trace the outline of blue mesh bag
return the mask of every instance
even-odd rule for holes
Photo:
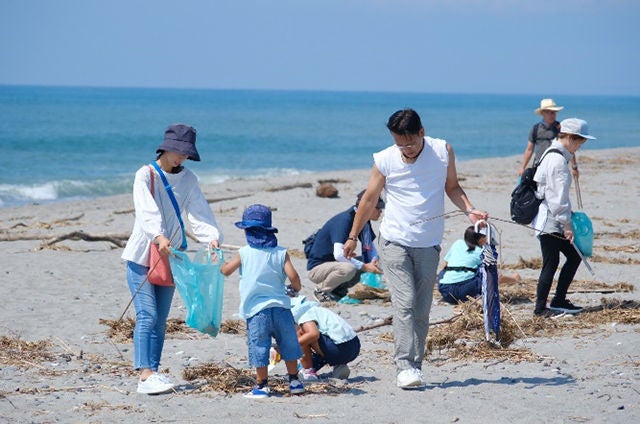
[[[223,254],[221,250],[216,249],[213,258],[208,248],[204,248],[194,254],[193,260],[184,252],[173,249],[170,258],[170,262],[175,285],[187,309],[187,313],[185,321],[188,326],[213,337],[217,335],[221,325],[223,301],[224,277],[220,270],[223,259]]]
[[[572,212],[571,220],[572,228],[574,235],[574,243],[585,257],[592,257],[592,252],[594,233],[592,223],[588,216],[584,212],[578,211]]]

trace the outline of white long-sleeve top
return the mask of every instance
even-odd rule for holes
[[[136,172],[133,187],[133,199],[135,211],[135,218],[133,230],[121,257],[124,260],[134,262],[144,266],[149,266],[149,250],[150,244],[156,236],[163,235],[170,239],[172,247],[179,248],[182,243],[182,234],[176,213],[160,176],[155,170],[146,165]],[[218,227],[214,215],[205,198],[200,188],[197,176],[190,170],[183,168],[178,174],[165,173],[168,182],[172,189],[182,215],[187,217],[185,224],[189,223],[192,231],[197,240],[203,243],[208,243],[213,240],[222,241],[222,234]],[[154,175],[154,193],[151,192],[151,171]]]
[[[537,184],[536,196],[543,199],[539,207],[538,212],[531,225],[538,231],[564,233],[564,226],[571,221],[572,208],[570,198],[570,191],[572,176],[568,164],[573,155],[555,138],[549,148],[558,150],[563,154],[547,153],[543,160],[538,167],[534,177]]]

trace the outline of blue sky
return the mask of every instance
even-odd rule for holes
[[[640,94],[640,0],[493,0],[219,0],[99,0],[0,0],[0,84],[222,88],[227,89],[280,89],[473,93],[527,93],[543,95],[570,94]]]

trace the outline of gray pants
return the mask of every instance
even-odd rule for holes
[[[426,338],[428,333],[429,317],[440,254],[440,245],[426,248],[414,248],[403,246],[387,241],[380,237],[379,250],[381,266],[390,291],[393,311],[394,353],[394,359],[398,372],[407,369],[414,368],[421,369],[424,358]]]
[[[320,264],[308,271],[308,276],[311,281],[317,285],[318,290],[328,294],[343,284],[348,283],[346,286],[351,286],[356,284],[361,273],[352,263],[332,261]]]

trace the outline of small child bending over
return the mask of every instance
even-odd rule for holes
[[[316,372],[327,364],[333,366],[333,378],[345,379],[349,378],[350,370],[347,364],[352,361],[360,354],[360,340],[351,326],[339,315],[315,302],[306,300],[305,296],[297,296],[291,299],[293,317],[298,327],[298,340],[303,350],[303,355],[300,361],[302,368],[300,372],[302,379],[306,381],[313,381],[318,380]]]
[[[299,291],[301,287],[300,279],[285,248],[279,246],[275,234],[277,230],[272,224],[271,210],[264,205],[254,204],[245,209],[241,221],[234,224],[239,228],[244,229],[248,245],[241,247],[233,259],[221,265],[221,271],[226,277],[240,268],[240,306],[239,311],[241,316],[246,319],[247,327],[249,364],[256,368],[257,384],[245,397],[254,398],[266,398],[270,396],[268,384],[268,373],[269,355],[273,337],[276,341],[282,358],[285,362],[289,380],[289,389],[292,394],[304,393],[304,387],[297,375],[297,361],[303,354],[297,339],[295,325],[291,311],[291,303],[285,289],[285,282],[288,277],[294,291]]]

